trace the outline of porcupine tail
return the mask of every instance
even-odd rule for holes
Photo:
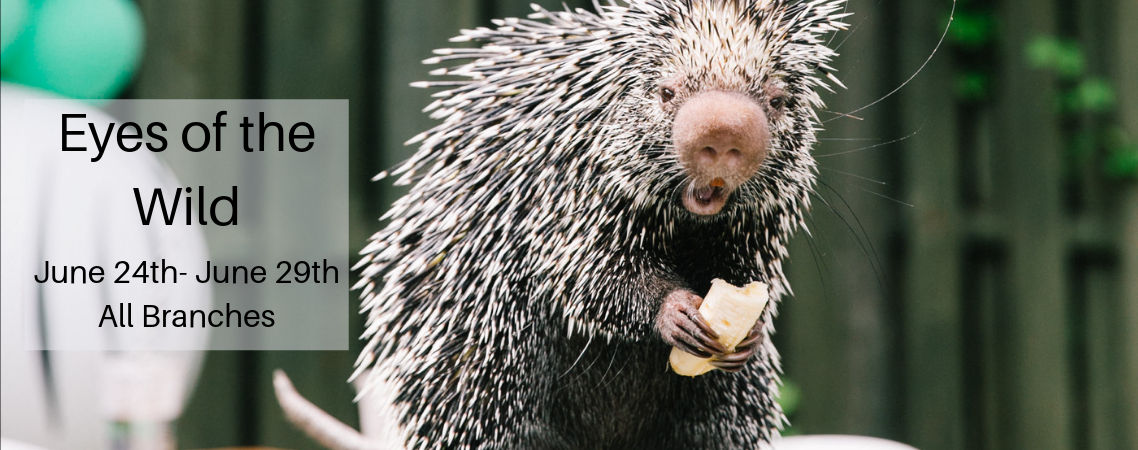
[[[367,438],[363,434],[332,416],[302,396],[297,391],[288,376],[280,369],[274,371],[273,378],[274,391],[286,418],[316,442],[332,450],[402,450],[401,448],[385,445]]]

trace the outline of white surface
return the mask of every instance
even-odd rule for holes
[[[877,438],[857,436],[837,435],[809,435],[807,436],[794,436],[784,438],[773,446],[773,450],[915,450],[913,447],[892,441]]]
[[[0,450],[44,450],[43,448],[34,446],[5,438],[0,438]]]

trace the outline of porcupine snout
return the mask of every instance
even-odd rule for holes
[[[708,91],[697,94],[686,101],[677,112],[673,124],[673,141],[681,163],[687,172],[691,181],[683,194],[683,205],[691,212],[702,215],[715,215],[724,207],[735,189],[755,174],[767,154],[770,137],[766,114],[757,102],[744,94],[720,91]]]

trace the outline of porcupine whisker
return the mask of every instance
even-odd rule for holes
[[[568,369],[558,377],[558,379],[562,378],[566,375],[573,369],[584,355],[592,342],[594,335],[590,334],[589,338],[586,344],[577,357]]]
[[[610,359],[610,361],[600,379],[600,383],[603,383],[605,379],[611,370],[612,366],[620,351],[621,346],[617,345],[612,350],[612,356]]]
[[[849,112],[845,114],[852,114],[864,110],[877,104],[898,92],[916,77],[928,64],[944,42],[946,38],[955,15],[956,0],[953,0],[953,4],[949,16],[948,22],[942,34],[933,50],[914,73],[899,86],[880,98],[866,105]],[[841,117],[836,117],[830,119],[824,120],[823,123],[824,124]]]
[[[837,216],[846,226],[848,231],[852,234],[856,233],[845,220],[845,218],[824,199],[820,197],[816,192],[811,196],[813,196],[827,206],[827,208]],[[811,236],[820,239],[824,238],[824,233],[812,233]],[[840,269],[846,266],[840,261],[842,260],[834,259]],[[819,246],[820,254],[823,258],[827,255],[827,251],[821,251],[821,247]],[[832,250],[832,245],[829,245],[826,241],[822,241],[821,243]],[[863,247],[862,250],[866,255],[868,260],[870,257]]]
[[[837,37],[838,33],[832,33],[828,39],[826,44],[828,48]],[[849,3],[845,3],[842,10],[842,14],[848,14]],[[852,34],[854,32],[851,30],[848,34]],[[836,52],[836,47],[835,50]]]
[[[818,138],[818,141],[881,141],[886,138]]]
[[[808,243],[818,276],[819,283],[822,287],[823,293],[823,298],[829,298],[828,293],[828,289],[826,283],[826,278],[830,276],[829,268],[826,264],[823,253],[819,247],[819,243],[815,241],[815,236],[808,232],[806,236]],[[806,219],[811,227],[815,226],[811,217]],[[822,238],[819,235],[818,239]]]
[[[882,198],[886,200],[890,200],[903,206],[911,207],[909,208],[915,207],[914,205],[888,196],[856,185],[854,187],[865,192]]]
[[[865,119],[861,117],[846,113],[837,112],[837,111],[824,110],[820,110],[819,112],[831,114],[836,115],[835,119],[844,117],[860,121],[864,121]],[[827,121],[823,121],[824,124]]]
[[[553,393],[558,393],[569,388],[586,374],[587,370],[593,366],[600,358],[602,354],[598,353],[597,357],[593,361],[585,370],[562,383]],[[618,345],[613,348],[612,352],[612,356],[604,374],[602,374],[600,382],[604,382],[605,378],[611,369],[613,363],[618,355],[620,346]],[[605,384],[599,384],[597,388],[602,386]]]
[[[560,392],[568,388],[582,379],[601,357],[604,354],[599,351],[597,355],[585,369],[580,372],[575,374],[568,379],[562,382],[562,386],[558,388],[555,392]],[[615,349],[614,351],[614,359],[615,357]]]
[[[619,377],[619,376],[627,367],[630,359],[626,358],[623,364],[613,376],[612,378],[607,381],[602,380],[602,381],[598,386],[598,390],[610,384]]]
[[[833,172],[855,178],[865,181],[880,185],[888,185],[887,182],[878,180],[863,176],[835,169],[826,167],[821,167],[820,170],[828,171]]]
[[[835,51],[838,51],[859,28],[863,24],[870,20],[874,17],[872,12],[863,18],[847,32],[842,40],[837,46],[833,47]],[[837,32],[831,36],[831,42],[837,36]],[[874,6],[879,6],[884,2],[881,0]],[[843,11],[849,7],[848,2]]]
[[[815,155],[815,158],[829,157],[834,156],[849,154],[886,146],[901,142],[917,135],[923,130],[924,124],[924,123],[915,131],[905,136],[885,142],[849,150],[845,150],[832,153],[822,154]]]
[[[882,292],[885,292],[885,283],[882,264],[874,246],[864,227],[856,213],[840,193],[835,189],[823,180],[818,180],[819,185],[828,189],[839,198],[849,212],[861,233],[860,236],[846,217],[834,208],[832,204],[819,194],[814,195],[824,202],[827,206],[845,225],[850,232],[855,238],[864,255],[869,259]]]
[[[688,188],[693,181],[690,177],[684,174],[681,179],[679,184],[674,186],[671,198],[676,199],[682,198],[682,196],[686,195]]]
[[[886,195],[857,185],[852,183],[847,183],[847,184],[865,192],[907,207],[914,207],[914,205]],[[858,175],[833,169],[823,167],[821,170],[829,171],[881,185],[888,185],[888,183],[881,181]]]
[[[598,352],[597,356],[593,358],[593,359],[589,364],[589,365],[584,368],[581,372],[580,376],[583,376],[588,373],[591,368],[595,365],[597,361],[599,361],[602,355],[602,353]]]

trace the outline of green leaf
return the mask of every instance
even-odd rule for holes
[[[1029,64],[1035,68],[1054,70],[1059,76],[1068,79],[1076,78],[1084,74],[1086,63],[1084,54],[1077,41],[1063,40],[1048,36],[1038,36],[1028,43],[1026,51]]]
[[[795,382],[783,378],[783,383],[779,391],[779,396],[777,400],[786,416],[792,415],[797,409],[800,403],[802,394],[800,389]]]
[[[965,101],[981,101],[987,99],[989,95],[990,77],[988,74],[978,71],[967,71],[957,75],[955,81],[955,90],[958,98]]]
[[[1069,41],[1061,43],[1055,64],[1055,68],[1059,75],[1064,78],[1069,79],[1077,78],[1084,73],[1086,64],[1084,53],[1076,42]]]
[[[1138,145],[1132,144],[1131,145],[1112,151],[1106,162],[1105,172],[1112,178],[1121,179],[1138,180]]]
[[[1060,44],[1056,38],[1048,36],[1037,36],[1028,43],[1026,51],[1028,60],[1032,67],[1037,68],[1054,68],[1055,62],[1058,58]]]
[[[1078,110],[1099,113],[1111,110],[1115,105],[1115,94],[1113,89],[1107,81],[1100,78],[1093,78],[1084,80],[1078,84],[1074,90],[1074,105]]]
[[[975,49],[991,42],[995,34],[996,26],[996,21],[993,14],[986,12],[965,11],[956,13],[949,31],[951,41],[964,48]]]

